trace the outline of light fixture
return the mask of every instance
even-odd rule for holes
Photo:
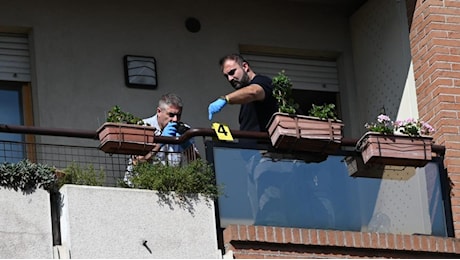
[[[186,19],[185,23],[186,29],[190,32],[194,33],[199,32],[201,28],[201,24],[199,20],[198,19],[193,17],[190,17]]]
[[[154,57],[139,56],[129,55],[125,55],[123,59],[124,61],[125,78],[125,82],[128,87],[153,89],[157,87],[156,61]]]

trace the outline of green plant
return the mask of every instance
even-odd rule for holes
[[[338,119],[337,116],[335,109],[335,104],[330,104],[318,105],[312,104],[312,108],[309,111],[309,115],[312,116],[317,117],[321,119],[331,119],[336,120]]]
[[[189,162],[189,164],[182,166],[174,166],[166,165],[160,162],[151,164],[147,162],[137,164],[132,171],[136,173],[131,180],[134,188],[155,190],[163,194],[171,194],[172,191],[182,199],[186,199],[186,196],[192,194],[202,194],[208,199],[216,199],[221,193],[221,187],[216,184],[215,176],[212,167],[206,162],[200,159]]]
[[[106,119],[107,122],[122,123],[131,124],[144,125],[144,123],[142,119],[131,114],[132,113],[122,111],[122,109],[117,105],[116,104],[109,112],[108,110],[108,115]]]
[[[279,107],[278,111],[291,114],[295,114],[299,106],[294,100],[291,96],[292,94],[292,84],[289,78],[285,75],[285,71],[283,69],[277,76],[273,77],[272,81],[273,89],[273,95],[277,101]]]
[[[59,188],[66,184],[72,184],[94,186],[103,186],[105,179],[105,174],[104,169],[96,170],[92,164],[86,165],[86,167],[82,167],[74,162],[70,163],[63,171],[62,169],[63,175],[57,181],[57,187]]]
[[[51,190],[54,186],[56,181],[55,168],[44,164],[30,162],[29,160],[25,159],[15,163],[11,163],[5,162],[0,165],[0,186],[5,188],[12,189],[16,191],[20,190],[26,193],[32,193],[37,187],[42,189],[42,187],[46,190]]]
[[[299,108],[299,104],[295,102],[292,96],[292,84],[291,80],[287,77],[284,70],[281,70],[277,76],[273,77],[272,81],[273,89],[273,95],[277,101],[278,105],[278,111],[286,113],[293,114],[297,113]],[[335,104],[331,104],[317,105],[313,104],[311,109],[309,111],[309,115],[323,119],[331,119],[338,120],[335,109]]]

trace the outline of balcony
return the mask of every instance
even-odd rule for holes
[[[215,223],[216,241],[220,250],[225,253],[223,233],[226,228],[240,225],[357,232],[369,232],[383,234],[414,235],[441,237],[452,237],[453,233],[448,181],[443,164],[444,147],[433,145],[432,149],[436,155],[426,166],[418,168],[386,165],[369,167],[352,165],[351,162],[359,162],[360,154],[355,151],[356,140],[343,140],[340,151],[325,158],[314,154],[280,153],[272,148],[265,133],[235,131],[234,137],[239,138],[239,142],[230,142],[218,141],[207,137],[215,137],[215,133],[210,129],[191,129],[186,139],[195,136],[203,136],[207,160],[214,165],[217,182],[224,186],[224,193],[215,204],[216,216]],[[117,187],[118,182],[123,179],[129,155],[117,154],[107,154],[99,150],[96,133],[91,131],[64,131],[57,129],[1,125],[0,132],[9,132],[0,134],[0,162],[15,162],[24,158],[63,169],[71,163],[76,163],[83,166],[92,165],[96,169],[103,169],[106,175],[105,187]],[[53,221],[53,246],[61,246],[62,235],[59,226],[59,206],[52,203]],[[20,140],[21,134],[54,136],[59,137],[59,143],[24,142]],[[95,145],[84,146],[63,144],[67,139],[69,144],[81,138],[91,140]],[[167,143],[177,143],[183,141],[175,138],[160,137],[155,141]]]

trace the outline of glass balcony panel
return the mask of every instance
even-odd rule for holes
[[[440,164],[433,161],[422,168],[404,167],[384,171],[381,178],[351,177],[344,157],[349,156],[361,156],[356,153],[328,156],[326,161],[306,163],[302,160],[274,158],[267,157],[264,150],[244,149],[235,147],[213,146],[213,157],[217,182],[224,186],[224,193],[218,200],[221,228],[231,224],[268,225],[273,226],[326,229],[354,231],[364,231],[407,234],[423,234],[439,236],[447,236],[446,220],[440,182]]]

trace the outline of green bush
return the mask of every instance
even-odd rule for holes
[[[221,187],[216,184],[215,175],[211,166],[201,159],[197,159],[184,166],[174,166],[166,165],[160,162],[151,164],[147,162],[137,164],[133,170],[136,173],[131,180],[134,188],[154,190],[164,194],[172,194],[169,192],[174,191],[180,198],[185,199],[186,196],[192,194],[202,194],[208,199],[216,199],[221,193]]]
[[[86,165],[86,167],[82,167],[74,162],[70,163],[63,171],[63,176],[59,177],[57,181],[57,187],[59,188],[66,184],[86,185],[91,186],[102,186],[105,182],[105,174],[104,169],[96,170],[92,164]]]
[[[36,188],[44,188],[45,190],[49,190],[53,189],[56,182],[55,168],[44,164],[30,162],[29,160],[25,159],[15,163],[11,163],[5,162],[0,165],[0,186],[5,188],[12,189],[16,191],[20,190],[26,193],[30,193],[34,192]]]

